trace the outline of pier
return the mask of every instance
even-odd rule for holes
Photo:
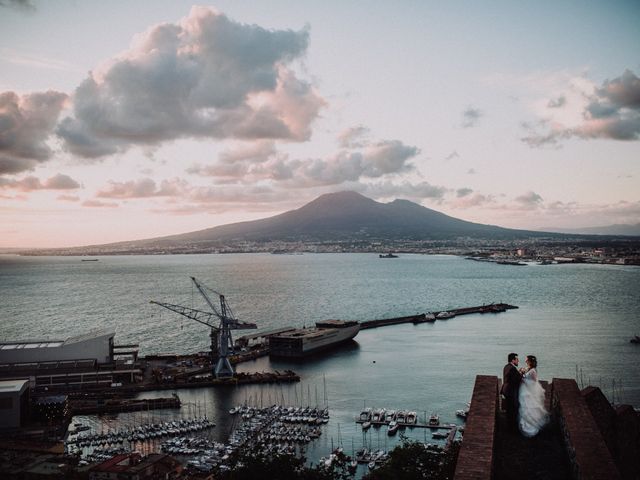
[[[442,430],[440,429],[449,430],[454,428],[458,429],[459,425],[453,424],[445,424],[431,425],[427,423],[422,423],[418,422],[414,424],[398,424],[400,429],[404,429],[405,427],[412,428],[427,428],[433,430]],[[371,427],[375,428],[382,426],[388,426],[390,422],[386,421],[380,422],[376,422],[368,421],[371,423]],[[367,423],[365,421],[357,419],[354,421],[359,424]]]

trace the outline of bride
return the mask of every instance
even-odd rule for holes
[[[543,388],[539,383],[536,369],[537,365],[537,358],[533,355],[527,355],[526,360],[527,367],[523,373],[523,380],[520,386],[519,393],[519,405],[518,422],[519,428],[522,434],[527,437],[533,437],[549,422],[549,415],[544,406],[545,396],[545,392]]]

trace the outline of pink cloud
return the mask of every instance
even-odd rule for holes
[[[624,141],[632,141],[640,139],[640,79],[631,70],[625,70],[621,76],[604,82],[601,87],[596,88],[590,93],[582,93],[581,100],[583,101],[580,120],[571,125],[565,125],[564,122],[544,120],[541,126],[549,125],[549,129],[545,131],[540,131],[528,125],[524,125],[530,133],[521,140],[532,147],[537,147],[549,145],[558,146],[561,141],[572,138],[593,139],[600,138]],[[558,99],[549,101],[546,107],[556,110],[562,110],[567,103],[566,97],[562,96]]]
[[[163,180],[158,187],[152,178],[145,178],[136,181],[120,182],[110,181],[108,187],[99,191],[96,196],[102,198],[124,199],[130,198],[167,197],[182,195],[187,189],[187,183],[179,179]]]
[[[81,203],[81,205],[85,207],[98,208],[112,208],[119,207],[117,203],[104,202],[97,200],[87,200]]]
[[[57,198],[58,200],[72,202],[78,202],[80,199],[80,197],[73,195],[59,195]]]

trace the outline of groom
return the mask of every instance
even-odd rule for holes
[[[517,420],[519,405],[519,392],[520,384],[522,380],[522,376],[518,369],[519,360],[517,353],[509,353],[508,357],[508,361],[503,370],[503,384],[500,392],[503,397],[503,408],[506,412],[509,429],[516,432],[518,431]]]

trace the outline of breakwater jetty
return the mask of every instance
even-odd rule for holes
[[[360,330],[407,323],[418,323],[433,322],[437,320],[446,319],[458,316],[470,314],[502,313],[510,309],[517,309],[518,307],[513,305],[502,303],[494,303],[485,305],[460,308],[442,311],[434,311],[415,315],[391,318],[364,321],[360,322]]]
[[[226,377],[216,378],[211,374],[201,377],[190,377],[179,381],[171,380],[160,383],[146,383],[129,385],[121,387],[124,391],[133,392],[180,389],[243,385],[254,384],[283,383],[300,382],[300,376],[291,370],[287,370],[283,372],[276,371],[272,372],[266,372],[248,373],[240,372],[232,377]]]

